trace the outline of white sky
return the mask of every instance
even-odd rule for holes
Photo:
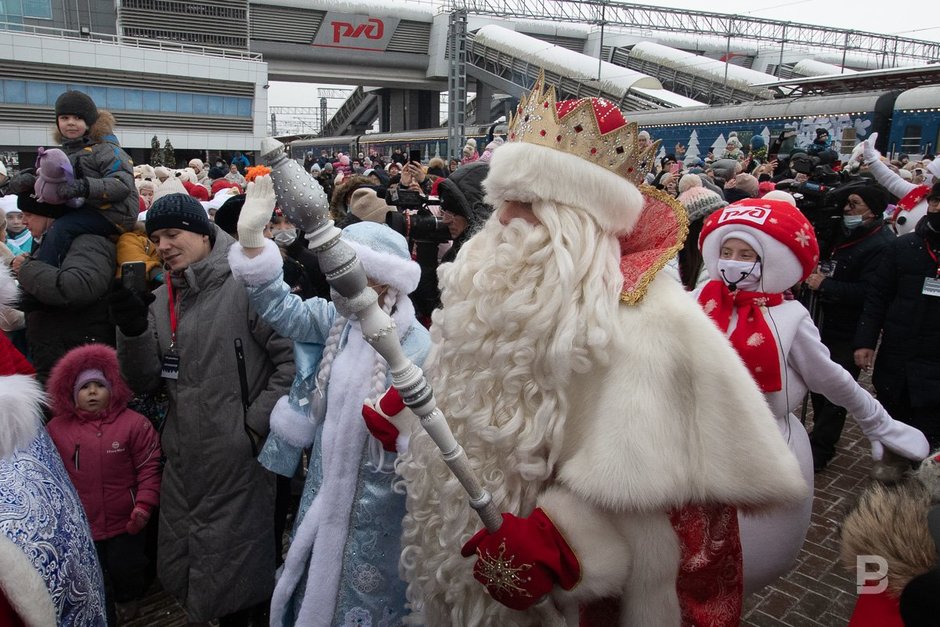
[[[935,0],[917,0],[905,4],[884,0],[724,0],[718,3],[704,3],[700,0],[655,0],[656,6],[696,10],[701,10],[704,4],[708,4],[707,10],[717,12],[783,20],[842,28],[853,29],[933,41],[940,39],[940,3]],[[318,106],[316,87],[323,85],[271,82],[268,96],[270,106]],[[651,0],[647,0],[641,4],[655,4]]]

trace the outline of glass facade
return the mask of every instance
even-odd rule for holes
[[[113,111],[139,111],[165,114],[206,115],[252,118],[252,98],[189,93],[172,91],[100,86],[80,84],[70,84],[12,79],[2,79],[0,83],[0,104],[20,105],[53,106],[59,95],[68,89],[77,89],[89,95],[98,106]]]
[[[7,22],[17,24],[22,24],[22,18],[52,19],[52,0],[0,0],[0,22]]]

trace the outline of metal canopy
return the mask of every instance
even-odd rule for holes
[[[862,31],[850,30],[793,22],[693,10],[685,10],[603,0],[445,0],[445,11],[465,10],[469,13],[517,18],[599,24],[703,35],[715,35],[759,41],[769,43],[791,44],[843,51],[851,51],[870,54],[881,58],[883,65],[897,65],[904,62],[922,62],[940,60],[940,43]]]
[[[759,86],[792,90],[791,95],[810,95],[892,89],[907,89],[924,85],[940,84],[940,63],[928,66],[913,68],[898,68],[864,71],[849,74],[796,78]]]

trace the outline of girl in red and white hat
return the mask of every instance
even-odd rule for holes
[[[812,225],[789,201],[765,198],[741,200],[713,213],[705,222],[698,242],[711,280],[700,291],[697,299],[715,323],[726,333],[765,396],[785,440],[799,462],[808,486],[813,484],[813,464],[807,433],[792,411],[810,390],[821,394],[849,410],[872,445],[872,458],[881,459],[885,447],[911,460],[920,461],[929,453],[928,442],[920,431],[891,418],[881,405],[842,368],[832,361],[807,310],[797,301],[784,299],[783,292],[804,280],[818,264],[819,250]],[[795,561],[811,520],[812,496],[768,516],[754,517],[739,513],[744,562],[745,594],[755,592],[786,573]]]

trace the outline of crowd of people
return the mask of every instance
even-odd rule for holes
[[[848,413],[871,443],[875,479],[886,484],[919,482],[918,468],[940,437],[940,158],[888,162],[868,139],[843,163],[823,128],[811,145],[797,148],[786,130],[768,146],[759,135],[745,145],[733,134],[723,155],[686,159],[682,145],[657,161],[658,142],[603,99],[556,102],[540,81],[520,104],[505,137],[494,136],[448,160],[395,151],[390,155],[307,154],[297,169],[306,205],[276,192],[279,173],[239,155],[229,163],[133,164],[114,135],[116,120],[82,92],[68,91],[56,102],[55,149],[43,150],[36,169],[0,169],[0,370],[0,624],[118,625],[134,619],[153,577],[181,604],[191,625],[494,625],[738,625],[744,599],[791,570],[810,526],[814,476],[832,462]],[[502,515],[502,526],[484,528],[434,442],[392,385],[391,370],[331,282],[340,271],[308,244],[320,213],[340,228],[406,357],[427,372],[448,423]],[[900,586],[885,603],[910,626],[936,600]],[[811,431],[795,412],[809,394],[815,412]],[[856,383],[861,371],[871,369],[875,396]],[[825,197],[814,195],[816,179],[837,182]],[[58,158],[65,180],[50,180],[47,166]]]

